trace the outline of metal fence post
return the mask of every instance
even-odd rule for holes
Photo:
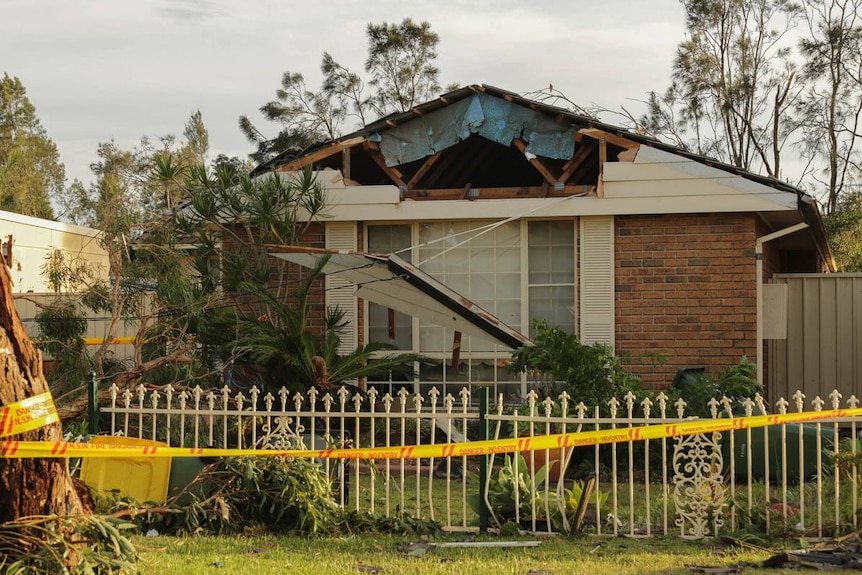
[[[485,505],[486,495],[486,489],[489,470],[489,455],[480,456],[479,469],[479,495],[480,499],[479,512],[479,526],[480,532],[484,533],[488,531],[489,523],[489,511]],[[487,440],[489,436],[488,422],[486,418],[489,408],[490,387],[483,387],[480,392],[479,413],[479,420],[480,440]]]
[[[97,435],[99,432],[99,423],[98,419],[99,415],[98,402],[98,385],[95,371],[91,371],[89,375],[89,379],[87,383],[88,411],[88,433],[91,435]]]

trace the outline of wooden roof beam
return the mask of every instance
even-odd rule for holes
[[[306,166],[330,157],[358,144],[365,142],[365,136],[359,136],[345,140],[333,142],[333,143],[278,167],[277,171],[286,172],[298,170]]]
[[[545,182],[542,186],[486,188],[476,188],[478,194],[471,200],[541,198],[552,198],[593,193],[597,187],[590,185],[567,185],[561,190],[556,189]],[[465,190],[469,192],[470,187],[458,187],[460,188],[434,189],[417,189],[407,190],[404,194],[405,199],[430,201],[439,200],[451,200],[466,199]]]
[[[404,182],[402,173],[398,169],[387,165],[378,145],[374,142],[366,141],[363,142],[363,146],[371,158],[380,168],[399,188],[406,189],[408,185]]]
[[[533,166],[543,177],[550,185],[556,185],[558,179],[538,157],[529,158],[529,162],[533,165]],[[514,138],[512,142],[518,150],[526,155],[527,144],[519,138]]]
[[[440,158],[442,155],[442,151],[438,151],[427,159],[407,183],[407,188],[410,189],[415,187],[420,180],[433,166]]]
[[[451,153],[444,153],[442,156],[442,160],[436,162],[430,171],[426,175],[423,185],[427,188],[431,188],[440,177],[445,173],[447,173],[452,165],[459,156],[459,154]]]
[[[609,144],[627,149],[638,148],[640,144],[621,136],[596,128],[583,128],[577,131],[578,133],[588,136],[596,140],[603,140]]]
[[[572,175],[589,157],[595,148],[595,144],[581,144],[577,149],[570,160],[563,166],[563,171],[558,181],[562,183],[566,183],[570,179]]]

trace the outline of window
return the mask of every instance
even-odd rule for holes
[[[419,235],[418,264],[421,269],[490,312],[515,329],[519,329],[521,325],[521,267],[520,226],[518,222],[511,222],[482,233],[475,229],[481,226],[474,222],[437,222],[419,224]],[[451,349],[454,336],[450,331],[436,325],[420,322],[420,352],[443,352]],[[462,352],[495,352],[498,346],[483,339],[464,336],[461,346]]]
[[[575,220],[550,221],[510,222],[489,229],[486,222],[462,221],[437,221],[414,224],[372,225],[367,226],[368,251],[378,253],[398,252],[399,256],[414,263],[427,273],[495,315],[511,327],[526,331],[531,318],[539,318],[571,332],[575,332],[576,263]],[[513,400],[526,392],[527,383],[521,376],[507,371],[511,351],[479,337],[463,336],[458,364],[452,365],[454,334],[451,330],[369,303],[368,308],[368,341],[392,341],[399,349],[419,352],[433,360],[433,364],[418,366],[420,376],[413,389],[425,393],[434,386],[444,395],[451,392],[456,398],[462,387],[474,383],[492,384],[494,395],[503,394]],[[397,382],[369,382],[388,388]],[[413,250],[399,251],[414,245]]]
[[[368,341],[379,342],[385,342],[395,345],[398,350],[413,350],[412,318],[404,313],[394,311],[375,303],[370,303],[368,307]],[[367,252],[385,254],[396,252],[398,256],[407,261],[411,261],[411,250],[403,251],[412,245],[412,234],[411,225],[407,224],[400,225],[368,226],[368,243]]]
[[[576,325],[575,302],[575,233],[573,221],[528,221],[528,286],[530,319],[543,319],[552,325],[573,333]]]

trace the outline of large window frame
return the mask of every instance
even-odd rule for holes
[[[572,316],[562,327],[577,332],[578,284],[578,219],[540,219],[520,220],[506,225],[515,225],[517,230],[518,268],[518,318],[514,325],[521,333],[529,334],[531,329],[531,294],[549,290],[571,295],[570,305],[563,306]],[[443,398],[448,392],[457,398],[461,388],[480,383],[490,383],[495,397],[502,393],[507,400],[517,401],[526,394],[529,382],[524,374],[511,374],[506,369],[511,353],[509,349],[487,342],[472,342],[468,336],[463,336],[458,366],[452,366],[452,334],[444,329],[442,344],[432,348],[422,343],[429,333],[443,328],[430,327],[416,318],[410,318],[410,347],[403,345],[406,340],[399,331],[407,325],[401,320],[396,327],[396,338],[401,344],[398,351],[420,353],[436,362],[431,366],[417,365],[418,377],[413,379],[413,392],[426,394],[433,386],[437,388]],[[397,254],[448,285],[445,264],[422,261],[436,251],[427,246],[427,234],[421,233],[422,226],[441,225],[453,224],[454,232],[484,228],[493,222],[477,220],[462,221],[452,220],[432,222],[372,222],[365,225],[365,248],[370,252],[384,244],[373,237],[375,229],[390,228],[387,232],[392,238],[391,228],[398,226],[409,227],[411,249]],[[555,257],[570,250],[571,259],[563,265],[540,265],[541,272],[536,271],[535,261],[531,272],[531,233],[556,224],[552,239],[539,249],[532,249],[532,260],[542,251]],[[370,317],[382,315],[375,304],[364,302],[366,320],[363,327],[366,341],[372,341],[371,334],[385,334],[378,320],[375,324]],[[494,313],[496,307],[469,293],[471,276],[482,274],[467,267],[461,274],[460,283],[467,287],[467,293],[462,292],[457,284],[449,286]],[[382,392],[395,393],[409,381],[374,381],[369,383]],[[470,234],[463,234],[448,242],[448,248],[468,238]],[[559,269],[570,271],[570,281],[564,281]],[[563,244],[567,229],[571,237],[570,248]],[[507,268],[502,277],[515,275]],[[462,252],[468,259],[473,255],[468,251]],[[398,250],[409,246],[390,246]],[[502,321],[512,320],[501,316]]]

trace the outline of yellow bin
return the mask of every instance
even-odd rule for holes
[[[88,458],[82,460],[81,479],[90,489],[107,492],[115,490],[122,496],[128,496],[140,502],[149,501],[163,503],[167,498],[171,466],[171,458],[132,458],[126,457]],[[150,440],[116,436],[96,436],[91,439],[90,443],[123,445],[167,447],[165,443]]]

